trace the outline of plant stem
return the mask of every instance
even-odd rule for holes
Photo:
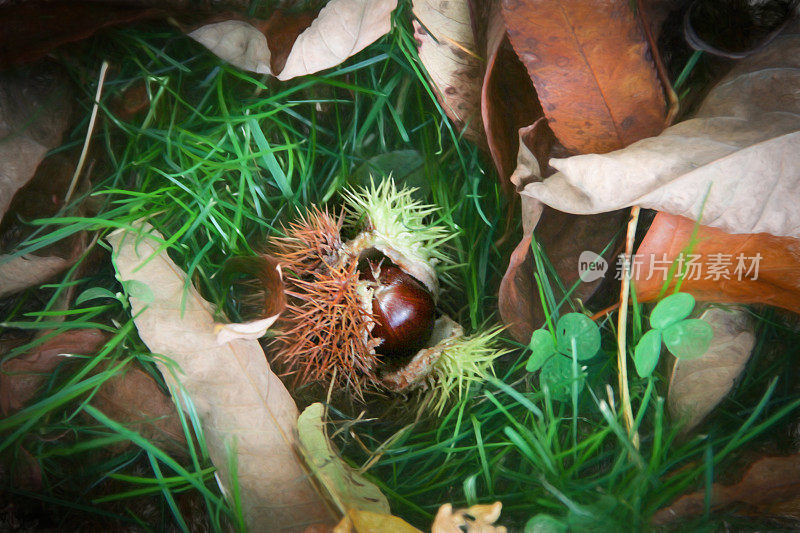
[[[619,386],[621,398],[621,406],[625,424],[634,446],[638,449],[639,445],[639,439],[638,432],[633,432],[633,416],[627,376],[627,363],[626,332],[632,262],[632,251],[640,209],[637,205],[632,207],[627,230],[625,252],[625,259],[623,267],[617,334],[619,379]]]
[[[92,136],[99,108],[100,100],[106,75],[109,65],[108,61],[104,60],[101,66],[95,98],[86,135],[80,157],[64,200],[64,205],[68,204],[76,187],[87,156],[89,146]]]

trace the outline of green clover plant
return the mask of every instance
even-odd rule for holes
[[[586,315],[574,312],[563,315],[557,322],[554,334],[545,328],[534,331],[529,344],[531,354],[525,369],[530,372],[541,370],[540,377],[541,382],[548,385],[554,399],[563,400],[569,397],[574,376],[573,357],[578,361],[585,361],[593,358],[600,351],[601,337],[599,327]],[[634,362],[638,375],[644,378],[650,376],[657,365],[663,343],[674,356],[680,359],[692,359],[702,356],[709,348],[713,335],[712,327],[704,320],[687,318],[695,307],[695,299],[689,293],[675,293],[661,300],[655,307],[650,316],[651,329],[642,336],[634,350]],[[581,373],[578,384],[578,391],[586,384]]]
[[[599,328],[591,319],[583,314],[574,312],[563,315],[557,322],[554,335],[545,328],[533,332],[529,345],[531,355],[526,365],[526,370],[533,372],[541,369],[540,378],[543,384],[547,384],[552,394],[553,399],[562,400],[569,397],[572,389],[571,382],[574,376],[573,357],[578,361],[585,361],[594,357],[600,349],[601,337]],[[582,373],[578,385],[578,390],[582,389],[585,384]]]
[[[702,356],[709,348],[713,335],[713,330],[707,322],[699,319],[687,319],[695,306],[695,300],[693,296],[687,293],[675,293],[661,300],[655,307],[650,316],[650,324],[653,329],[643,335],[636,346],[634,352],[634,361],[637,372],[641,377],[647,377],[651,375],[657,365],[661,351],[662,342],[673,355],[680,359],[692,359]]]

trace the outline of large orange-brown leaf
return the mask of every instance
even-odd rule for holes
[[[533,81],[551,128],[560,142],[567,148],[578,153],[602,153],[619,149],[640,139],[658,134],[665,125],[666,102],[642,30],[627,0],[503,0],[503,13],[511,42]]]
[[[690,254],[683,260],[685,275],[680,290],[693,294],[699,300],[714,302],[747,303],[760,303],[800,312],[800,240],[789,237],[778,237],[767,234],[729,234],[712,227],[701,226],[697,235],[697,241]],[[666,279],[664,271],[689,244],[695,223],[690,219],[661,212],[657,215],[636,254],[633,265],[636,291],[641,302],[657,297]]]
[[[740,481],[733,485],[713,484],[710,501],[711,509],[716,511],[736,506],[735,512],[740,515],[773,516],[787,518],[800,519],[800,454],[781,457],[765,457],[753,463]],[[671,505],[657,512],[653,518],[653,524],[660,525],[685,520],[704,513],[706,508],[706,491],[702,490],[681,497]]]
[[[588,154],[550,161],[551,165],[559,171],[540,182],[531,182],[521,193],[563,211],[589,214],[636,205],[687,217],[732,233],[769,233],[773,235],[800,237],[800,212],[796,208],[800,183],[800,150],[800,94],[797,90],[800,80],[800,20],[796,22],[768,45],[744,59],[710,90],[694,117],[670,127],[656,137],[643,139],[621,150],[606,154]]]

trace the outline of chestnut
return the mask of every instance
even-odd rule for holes
[[[435,304],[430,291],[420,282],[386,259],[379,262],[369,260],[361,269],[361,278],[377,282],[378,287],[374,290],[372,307],[375,324],[371,336],[384,339],[376,351],[381,354],[392,357],[401,357],[412,355],[425,346],[433,331],[435,314]]]

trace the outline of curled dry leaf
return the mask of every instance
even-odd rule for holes
[[[390,511],[388,500],[376,486],[342,460],[334,449],[325,431],[325,409],[321,403],[313,403],[301,413],[297,422],[300,450],[318,481],[326,489],[329,496],[343,516],[350,510],[367,511],[378,514],[388,515]]]
[[[273,75],[282,81],[312,73],[336,66],[387,33],[391,28],[391,14],[397,4],[397,0],[331,0],[319,13],[316,19],[293,40],[284,34],[274,42],[254,25],[248,22],[232,20],[205,25],[188,34],[222,59],[240,68],[254,72]],[[275,54],[282,58],[276,65],[280,70],[273,69],[272,58]],[[292,45],[288,53],[283,49],[273,49],[273,45],[282,46]],[[284,31],[266,24],[264,29],[278,31]]]
[[[747,312],[743,310],[727,310],[713,307],[705,312],[699,317],[712,326],[713,334],[711,345],[706,353],[695,359],[676,359],[671,374],[667,403],[670,414],[682,424],[682,430],[685,434],[695,428],[724,398],[730,391],[749,359],[755,343],[755,333]]]
[[[508,194],[512,195],[517,184],[509,181],[516,165],[517,154],[520,148],[520,130],[537,123],[544,115],[532,83],[524,67],[514,52],[508,39],[499,4],[491,2],[487,16],[486,43],[487,66],[481,90],[481,109],[488,147],[502,184]],[[539,163],[545,169],[553,133],[541,122],[535,140],[531,139],[531,152],[539,159]],[[530,133],[525,135],[530,138]]]
[[[494,523],[499,519],[502,509],[502,503],[498,501],[491,505],[486,504],[474,505],[468,508],[460,509],[454,511],[450,503],[440,506],[431,529],[432,533],[460,533],[464,532],[481,533],[504,533],[508,530],[503,526],[495,526]]]
[[[162,239],[149,225],[143,224],[138,232],[124,231],[110,235],[108,239],[114,249],[114,263],[120,280],[124,283],[135,281],[140,290],[130,296],[132,312],[140,336],[152,352],[169,358],[176,366],[157,363],[174,397],[182,397],[182,390],[190,398],[201,420],[211,458],[217,469],[223,486],[229,495],[233,491],[229,454],[234,454],[244,516],[248,527],[253,530],[300,530],[311,524],[329,522],[331,518],[324,502],[314,489],[306,472],[295,455],[297,410],[293,400],[279,379],[270,369],[263,351],[257,341],[238,339],[221,346],[217,342],[211,307],[190,284],[187,290],[185,275],[158,246]]]
[[[684,275],[680,291],[691,293],[699,301],[723,303],[760,303],[800,312],[800,240],[787,237],[777,237],[767,234],[728,234],[718,229],[700,226],[691,255],[678,262]],[[690,244],[695,226],[693,220],[660,212],[655,218],[636,254],[634,262],[634,286],[640,301],[652,300],[658,296],[664,284],[666,270]],[[671,285],[677,283],[677,275]]]
[[[659,133],[665,125],[665,99],[642,30],[629,2],[622,0],[607,1],[565,0],[503,0],[503,13],[511,42],[530,75],[551,128],[561,143],[570,150],[580,153],[602,153],[621,148],[638,140]]]
[[[484,137],[480,114],[480,94],[485,63],[478,54],[470,16],[469,0],[413,0],[413,9],[416,19],[413,24],[420,59],[431,78],[438,99],[447,115],[459,128],[463,128],[465,137],[482,145]]]
[[[550,162],[559,172],[542,182],[528,184],[522,194],[532,196],[557,209],[574,213],[597,213],[637,205],[688,217],[733,233],[769,233],[773,235],[800,237],[800,212],[796,208],[800,186],[800,149],[800,93],[796,90],[800,79],[800,32],[796,24],[762,50],[745,59],[711,90],[694,118],[670,127],[659,136],[642,140],[622,150],[603,155],[582,155]]]
[[[50,64],[44,63],[39,65],[0,72],[0,219],[5,214],[16,191],[31,179],[46,153],[59,145],[70,120],[72,111],[72,93],[71,86],[66,76]]]
[[[713,484],[710,503],[712,511],[728,509],[741,515],[782,517],[800,520],[800,454],[781,457],[764,457],[751,465],[740,482],[734,485]],[[653,516],[652,523],[657,526],[688,519],[703,514],[706,509],[706,491],[702,490],[681,497],[668,507],[660,510]]]

